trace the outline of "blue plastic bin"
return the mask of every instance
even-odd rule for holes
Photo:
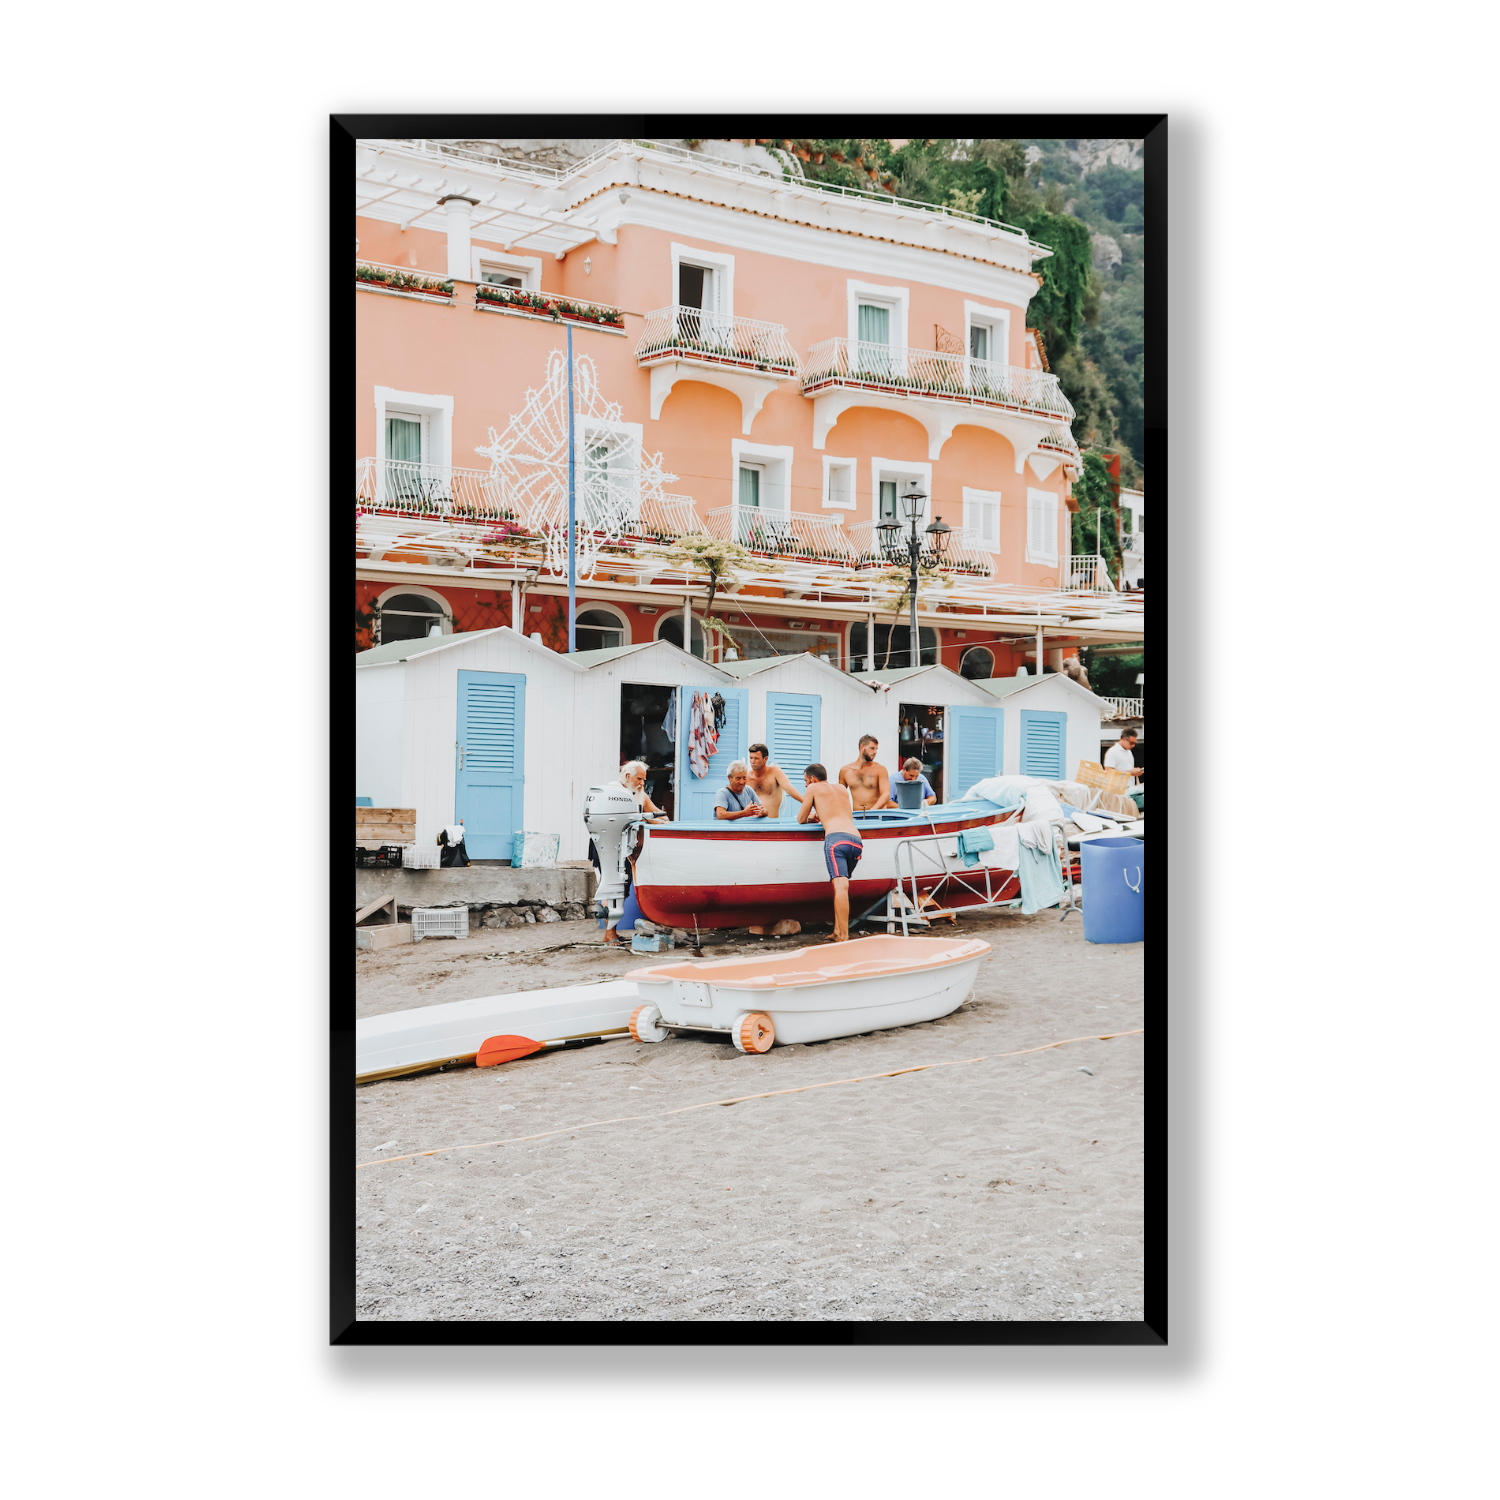
[[[1144,941],[1144,842],[1130,837],[1083,840],[1080,845],[1083,898],[1083,928],[1085,941],[1101,944],[1120,944]]]

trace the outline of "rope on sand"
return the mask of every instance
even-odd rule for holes
[[[679,1114],[712,1107],[721,1107],[818,1089],[900,1076],[939,1068],[1021,1056],[1089,1040],[1105,1041],[1144,1033],[1145,1027],[1126,1032],[1070,1038],[1018,1051],[912,1065],[872,1074],[699,1103],[666,1111],[589,1122],[530,1135],[489,1142],[440,1148],[357,1164],[356,1169],[427,1157],[459,1150],[491,1149],[607,1125],[665,1118]]]

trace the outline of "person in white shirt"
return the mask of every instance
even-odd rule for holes
[[[1142,776],[1144,768],[1136,766],[1133,754],[1133,748],[1138,737],[1134,730],[1127,729],[1123,731],[1117,744],[1111,747],[1104,757],[1105,768],[1123,772],[1134,779]]]

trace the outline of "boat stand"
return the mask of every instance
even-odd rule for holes
[[[850,925],[865,921],[884,924],[888,934],[899,928],[904,937],[914,928],[924,930],[931,926],[931,919],[965,912],[1018,908],[1021,904],[1021,896],[1000,899],[999,894],[1016,876],[1014,871],[996,871],[992,866],[964,866],[958,857],[956,834],[931,834],[900,840],[893,851],[897,878],[893,886]],[[1058,855],[1065,894],[1060,922],[1078,906],[1064,827],[1054,824],[1052,828],[1054,854]],[[937,875],[938,879],[925,893],[937,900],[943,891],[962,892],[980,898],[957,907],[943,905],[923,907],[917,881]],[[883,904],[884,914],[875,914]]]

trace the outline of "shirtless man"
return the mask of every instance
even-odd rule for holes
[[[795,788],[780,767],[769,761],[767,746],[759,743],[749,746],[749,783],[765,810],[765,816],[769,819],[778,818],[784,794],[790,794],[801,805],[804,794]]]
[[[824,828],[824,859],[832,885],[835,920],[834,943],[849,940],[849,880],[862,854],[862,839],[855,826],[849,793],[844,787],[827,783],[825,766],[815,763],[805,769],[806,794],[797,820],[800,825],[815,817]]]
[[[859,739],[858,758],[840,769],[838,783],[848,789],[855,811],[885,808],[890,800],[890,782],[887,768],[875,760],[878,749],[878,740],[868,734]]]

